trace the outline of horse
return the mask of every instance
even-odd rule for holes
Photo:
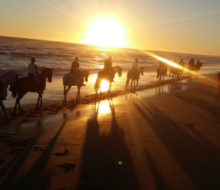
[[[140,75],[143,75],[144,73],[144,67],[138,67],[138,69],[136,70],[132,69],[128,71],[127,75],[126,86],[126,90],[131,79],[131,90],[133,86],[134,87],[138,86],[138,82],[139,82]]]
[[[12,92],[12,96],[15,98],[16,98],[13,114],[14,116],[16,113],[17,107],[17,105],[20,111],[20,112],[24,112],[20,105],[20,101],[26,93],[30,92],[34,92],[38,93],[38,97],[36,105],[36,108],[37,110],[42,107],[42,95],[45,89],[46,85],[46,78],[51,84],[52,80],[52,68],[42,67],[41,72],[35,80],[34,80],[28,76],[24,76],[19,78],[15,81],[14,85],[11,86],[10,91]]]
[[[6,98],[7,96],[7,92],[8,86],[12,84],[17,78],[19,75],[18,73],[14,72],[5,72],[0,74],[0,105],[4,113],[6,120],[9,120],[9,118],[5,107],[3,102]]]
[[[109,82],[108,93],[110,93],[112,85],[112,82],[114,82],[114,78],[116,73],[118,73],[119,77],[121,77],[122,73],[122,68],[120,66],[116,66],[112,67],[109,71],[107,71],[103,69],[102,70],[98,72],[97,77],[95,84],[95,86],[96,94],[97,96],[99,89],[101,93],[100,87],[101,89],[101,81],[103,80],[107,80]]]
[[[159,81],[163,80],[164,78],[167,74],[167,66],[165,65],[161,65],[163,66],[159,65],[157,68],[156,73],[157,71],[157,77]]]
[[[74,77],[74,75],[70,73],[66,73],[63,77],[64,94],[64,102],[63,100],[64,104],[66,101],[66,97],[68,92],[71,88],[73,86],[77,86],[78,92],[77,90],[76,100],[79,101],[80,99],[80,90],[83,85],[84,79],[87,83],[88,81],[89,71],[85,70],[81,70],[78,76],[76,77],[78,78]]]
[[[179,78],[182,72],[182,70],[178,68],[174,67],[170,67],[170,75],[172,79],[177,78]]]

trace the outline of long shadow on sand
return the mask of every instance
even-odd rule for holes
[[[27,156],[30,151],[30,149],[26,152],[16,165],[17,166],[9,175],[9,176],[3,185],[3,189],[43,189],[41,190],[47,189],[48,185],[49,185],[50,179],[51,174],[49,172],[45,172],[44,170],[48,160],[55,145],[57,140],[65,125],[67,121],[65,114],[63,123],[50,141],[45,149],[45,150],[40,156],[35,163],[30,169],[28,173],[23,177],[22,178],[15,181],[13,180],[16,175],[16,174],[21,167],[22,167],[22,163],[27,159]],[[40,137],[38,135],[36,139],[34,142]]]
[[[208,112],[209,112],[209,114],[216,118],[218,120],[220,120],[220,106],[212,104],[207,101],[203,100],[205,99],[200,98],[190,97],[185,97],[180,95],[176,95],[174,96],[188,103],[203,109]]]
[[[220,152],[218,148],[214,149],[210,147],[196,141],[193,137],[189,135],[174,121],[170,118],[164,113],[156,106],[148,101],[148,106],[138,104],[134,102],[134,104],[137,109],[143,117],[149,124],[149,125],[161,140],[167,149],[180,166],[184,169],[195,186],[199,189],[220,189],[220,185],[219,181],[220,177]]]
[[[97,110],[95,111],[95,115],[90,118],[87,123],[87,128],[84,147],[83,150],[81,173],[78,185],[78,189],[82,190],[87,189],[126,189],[140,189],[138,184],[133,166],[132,160],[130,156],[124,140],[124,133],[119,127],[116,117],[113,103],[109,100],[110,105],[112,114],[111,129],[108,135],[100,135],[99,132],[100,127],[99,122],[97,118]]]

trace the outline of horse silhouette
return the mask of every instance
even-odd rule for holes
[[[33,80],[29,78],[31,77],[26,76],[18,78],[15,82],[14,85],[11,86],[10,91],[12,92],[12,96],[15,98],[16,98],[15,104],[13,112],[13,116],[16,112],[17,108],[17,105],[20,111],[20,112],[24,112],[20,105],[20,101],[26,93],[30,92],[34,92],[38,93],[38,97],[36,105],[36,109],[40,109],[38,108],[42,107],[42,95],[45,89],[46,85],[46,78],[51,84],[52,80],[52,69],[45,67],[44,66],[41,70],[41,73],[39,73],[38,80]]]
[[[74,75],[70,73],[66,73],[63,77],[64,93],[64,102],[66,102],[66,97],[68,92],[71,88],[73,86],[77,86],[78,91],[77,92],[76,99],[77,101],[80,100],[80,90],[83,85],[84,79],[87,83],[89,74],[88,70],[81,70],[78,75],[74,76]]]
[[[0,105],[4,113],[6,120],[9,120],[9,118],[5,107],[3,101],[5,100],[7,96],[7,92],[8,86],[12,84],[16,80],[19,75],[18,73],[14,72],[5,72],[0,74]]]
[[[131,89],[136,87],[138,86],[139,78],[140,80],[140,75],[143,75],[144,73],[144,67],[138,67],[138,69],[134,70],[136,69],[132,69],[128,71],[127,75],[126,86],[126,90],[129,84],[130,81]]]
[[[167,74],[167,66],[166,65],[160,66],[162,65],[158,65],[156,72],[157,72],[157,77],[159,81],[165,80],[164,79],[164,78]]]
[[[115,66],[113,67],[109,70],[102,69],[102,70],[98,72],[97,77],[95,84],[96,95],[100,89],[100,93],[101,91],[101,81],[103,80],[107,80],[109,83],[108,94],[111,90],[112,84],[113,81],[114,83],[114,78],[116,73],[118,73],[119,77],[121,77],[122,73],[122,68],[119,66]]]

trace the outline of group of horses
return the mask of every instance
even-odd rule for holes
[[[15,99],[16,97],[15,104],[12,115],[16,114],[18,108],[20,112],[24,112],[20,104],[20,100],[23,98],[26,93],[30,92],[34,92],[38,93],[38,97],[36,105],[37,110],[42,107],[42,96],[46,86],[46,81],[52,83],[52,69],[45,67],[41,67],[40,72],[38,76],[38,82],[35,84],[28,76],[24,76],[19,74],[15,72],[5,72],[0,74],[0,105],[4,113],[6,119],[9,119],[7,112],[3,103],[7,96],[7,90],[9,85],[10,87],[9,89],[12,93],[12,95]],[[67,96],[68,91],[70,90],[72,86],[77,86],[78,90],[76,96],[76,100],[79,101],[80,99],[80,90],[83,85],[83,83],[88,81],[89,74],[89,70],[80,70],[79,74],[75,76],[71,73],[66,73],[63,77],[63,84],[64,88],[63,92],[64,96],[64,103],[66,102]],[[115,75],[117,72],[120,78],[122,74],[122,68],[119,66],[115,66],[110,68],[107,72],[104,68],[97,73],[97,78],[94,86],[95,88],[96,96],[101,90],[101,84],[102,80],[106,80],[109,82],[108,93],[111,91],[112,83],[114,80]],[[127,73],[127,77],[125,87],[126,91],[130,82],[130,89],[133,90],[138,86],[138,82],[140,78],[140,76],[144,74],[144,67],[141,66],[136,69],[130,69]],[[164,63],[164,66],[157,68],[157,76],[160,82],[167,74],[167,67]],[[170,73],[171,77],[179,77],[182,73],[182,69],[170,68]],[[201,67],[201,66],[193,68],[193,70],[198,71]]]
[[[193,66],[188,66],[188,68],[184,68],[186,67],[184,65],[180,65],[180,67],[179,68],[171,66],[170,67],[165,64],[161,63],[163,64],[158,64],[157,71],[156,69],[157,75],[157,79],[160,81],[164,80],[165,76],[168,76],[172,78],[173,79],[177,78],[177,79],[181,77],[183,75],[184,71],[184,70],[189,69],[190,71],[194,71],[197,72],[201,69],[202,65],[201,61],[200,63],[199,61],[198,64],[194,64]],[[190,73],[189,74],[189,78],[191,78],[192,77]],[[169,69],[169,75],[168,72],[168,67]]]
[[[10,120],[3,102],[6,99],[8,86],[10,86],[9,90],[12,92],[12,95],[15,99],[15,103],[12,115],[16,114],[17,108],[20,112],[24,112],[20,104],[20,100],[24,97],[25,93],[32,92],[38,93],[38,97],[36,105],[37,110],[42,107],[42,96],[46,86],[47,80],[50,84],[52,81],[52,69],[47,67],[41,67],[37,79],[39,79],[35,83],[36,80],[32,80],[27,76],[22,75],[15,72],[5,72],[0,74],[0,105],[4,113],[6,120]],[[76,96],[76,100],[79,101],[80,99],[80,90],[83,85],[83,83],[88,81],[89,74],[89,70],[80,70],[79,74],[75,76],[71,73],[67,73],[63,76],[63,80],[64,92],[63,90],[64,98],[64,103],[66,102],[67,94],[69,90],[70,90],[72,86],[76,86],[78,90]],[[108,93],[111,91],[112,83],[114,80],[115,75],[117,72],[120,78],[122,74],[122,68],[119,66],[113,66],[109,71],[101,70],[97,73],[97,78],[94,86],[97,95],[101,90],[101,81],[106,80],[109,82]],[[131,87],[138,85],[139,76],[144,73],[144,68],[140,66],[137,71],[132,70],[128,71],[127,75],[126,88],[128,85],[131,81]]]

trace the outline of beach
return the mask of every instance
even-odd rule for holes
[[[90,101],[78,104],[70,100],[64,107],[61,100],[46,104],[40,113],[36,113],[32,107],[26,107],[26,113],[17,115],[15,119],[1,127],[0,136],[0,145],[1,149],[0,158],[0,182],[3,189],[12,188],[21,189],[111,189],[219,189],[220,165],[220,135],[219,131],[220,119],[220,104],[216,86],[205,79],[195,79],[192,83],[182,82],[177,82],[133,93],[129,92],[109,99],[105,99],[98,102]],[[214,75],[211,79],[216,80]]]

